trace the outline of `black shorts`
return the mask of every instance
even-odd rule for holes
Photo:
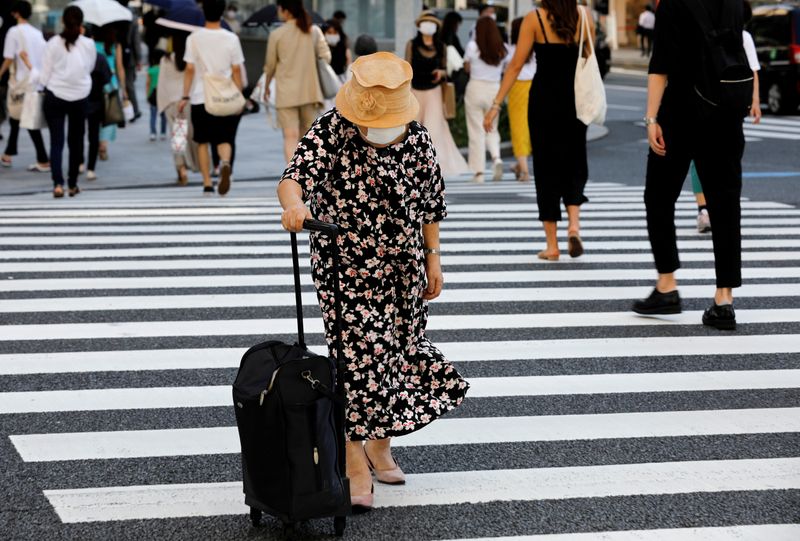
[[[205,109],[203,104],[191,105],[191,118],[193,130],[193,141],[199,144],[212,144],[217,145],[225,143],[232,144],[234,143],[241,116],[235,115],[222,117],[210,115]]]

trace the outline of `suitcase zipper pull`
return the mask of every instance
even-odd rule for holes
[[[319,457],[318,448],[314,446],[313,451],[314,464],[317,465],[319,464]]]

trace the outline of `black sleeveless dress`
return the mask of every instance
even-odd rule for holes
[[[577,119],[574,92],[574,79],[577,62],[578,48],[576,44],[549,43],[540,13],[536,10],[545,38],[545,43],[535,43],[534,47],[538,66],[530,89],[528,117],[532,145],[533,167],[540,221],[561,221],[561,201],[566,205],[580,205],[589,200],[583,195],[588,176],[588,169],[586,149],[586,136],[587,126]]]

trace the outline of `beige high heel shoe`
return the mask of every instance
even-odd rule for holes
[[[376,480],[381,483],[391,485],[404,485],[406,481],[404,472],[402,471],[394,456],[392,459],[395,465],[393,468],[381,470],[376,468],[367,454],[367,459],[369,467],[375,476]]]

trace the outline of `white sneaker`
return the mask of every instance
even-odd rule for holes
[[[503,161],[498,158],[493,163],[493,181],[499,181],[502,179],[503,171]]]
[[[711,231],[711,227],[710,218],[707,210],[703,209],[698,215],[697,220],[697,231],[700,233],[707,233]]]
[[[86,180],[89,181],[95,181],[97,178],[97,176],[94,171],[90,170],[86,172]]]
[[[152,142],[156,141],[157,138],[155,134],[150,134],[149,139]]]

